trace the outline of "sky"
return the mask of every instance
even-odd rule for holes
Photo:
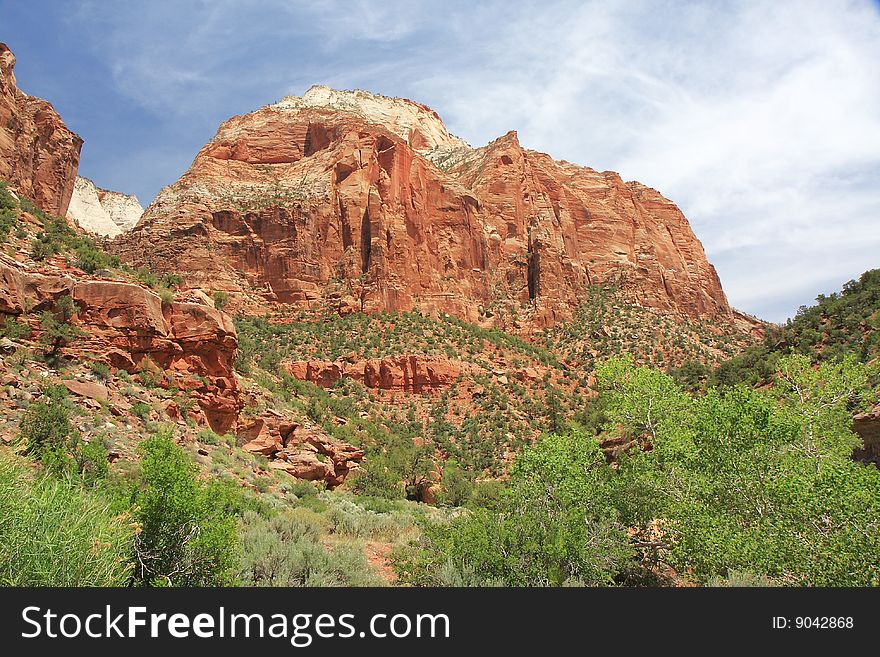
[[[85,138],[79,172],[102,187],[136,195],[145,206],[162,187],[176,181],[222,121],[321,84],[411,98],[435,108],[451,131],[478,147],[514,128],[523,146],[600,170],[611,170],[655,188],[681,207],[718,271],[732,306],[770,321],[783,321],[803,305],[880,265],[880,2],[868,0],[791,0],[695,3],[658,0],[501,2],[386,0],[260,0],[43,1],[0,0],[0,37],[17,55],[16,75],[22,91],[51,100],[69,127]]]

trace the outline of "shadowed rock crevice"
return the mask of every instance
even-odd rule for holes
[[[362,274],[366,274],[370,267],[372,251],[372,238],[369,208],[365,208],[362,220],[361,233],[361,253],[362,265],[361,270]]]
[[[537,243],[531,242],[529,248],[527,276],[528,286],[528,295],[530,300],[533,301],[536,299],[538,293],[540,276],[540,256]]]

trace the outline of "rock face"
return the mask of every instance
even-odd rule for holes
[[[15,57],[5,44],[0,43],[0,180],[5,180],[22,195],[30,199],[43,211],[60,216],[65,216],[73,191],[82,143],[82,139],[67,128],[51,104],[44,100],[29,96],[17,88],[14,72]]]
[[[0,319],[7,315],[21,315],[27,308],[32,316],[35,311],[51,309],[61,296],[71,295],[79,308],[73,322],[82,326],[86,334],[66,351],[87,354],[90,359],[103,360],[120,369],[134,373],[154,363],[160,372],[168,371],[178,376],[182,385],[189,389],[201,408],[208,423],[215,432],[225,433],[234,426],[242,406],[233,369],[237,340],[235,328],[228,316],[207,305],[188,302],[175,302],[163,305],[158,295],[136,284],[105,280],[77,280],[72,277],[31,272],[10,258],[0,254]]]
[[[286,369],[290,375],[297,379],[311,382],[322,387],[330,387],[341,378],[350,378],[362,384],[366,387],[394,392],[421,393],[439,391],[451,386],[470,368],[468,364],[440,357],[416,355],[406,355],[393,357],[360,360],[352,363],[343,360],[331,361],[296,361],[285,364]]]
[[[97,188],[91,180],[77,176],[67,213],[67,218],[86,231],[111,238],[133,228],[143,213],[143,209],[135,196]]]
[[[866,412],[858,414],[854,417],[853,429],[863,441],[863,447],[854,450],[854,458],[867,463],[873,463],[880,467],[880,403]]]
[[[693,317],[732,319],[731,311],[714,270],[680,210],[657,192],[639,183],[624,182],[618,174],[572,165],[523,148],[512,132],[477,150],[450,135],[434,111],[411,101],[315,86],[301,98],[293,97],[224,123],[181,179],[161,192],[133,232],[118,241],[118,253],[131,263],[186,274],[187,284],[232,292],[234,303],[264,305],[276,302],[305,306],[326,302],[342,310],[447,312],[465,319],[489,321],[510,307],[540,326],[569,317],[588,284],[619,281],[636,303]]]

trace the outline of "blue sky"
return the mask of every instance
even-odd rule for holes
[[[880,4],[868,0],[760,1],[693,3],[658,0],[509,2],[330,1],[78,1],[0,0],[0,36],[18,56],[16,75],[23,91],[52,100],[68,125],[85,139],[80,172],[104,187],[137,194],[143,204],[179,176],[222,121],[320,83],[413,98],[436,109],[451,130],[476,147],[515,128],[524,146],[602,170],[610,169],[659,189],[684,210],[718,272],[733,306],[778,322],[822,292],[828,293],[880,261]]]

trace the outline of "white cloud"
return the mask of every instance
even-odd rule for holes
[[[491,57],[465,75],[453,70],[428,78],[420,87],[446,104],[449,127],[483,140],[517,127],[523,144],[569,160],[618,171],[659,189],[682,206],[718,268],[732,304],[747,310],[760,309],[771,319],[781,320],[819,293],[879,264],[880,178],[880,14],[870,2],[819,2],[752,2],[696,6],[685,3],[599,3],[587,5],[555,4],[542,8],[541,16],[517,15],[495,37]]]
[[[668,1],[512,3],[322,1],[304,4],[276,0],[258,3],[214,2],[155,2],[114,12],[83,2],[77,19],[88,23],[88,36],[111,65],[120,90],[171,122],[211,113],[204,121],[250,109],[318,82],[408,96],[434,106],[453,131],[477,146],[515,128],[526,146],[599,169],[611,169],[655,187],[682,207],[717,267],[732,304],[776,321],[864,270],[878,266],[880,191],[880,10],[868,0],[749,1],[700,4]]]

